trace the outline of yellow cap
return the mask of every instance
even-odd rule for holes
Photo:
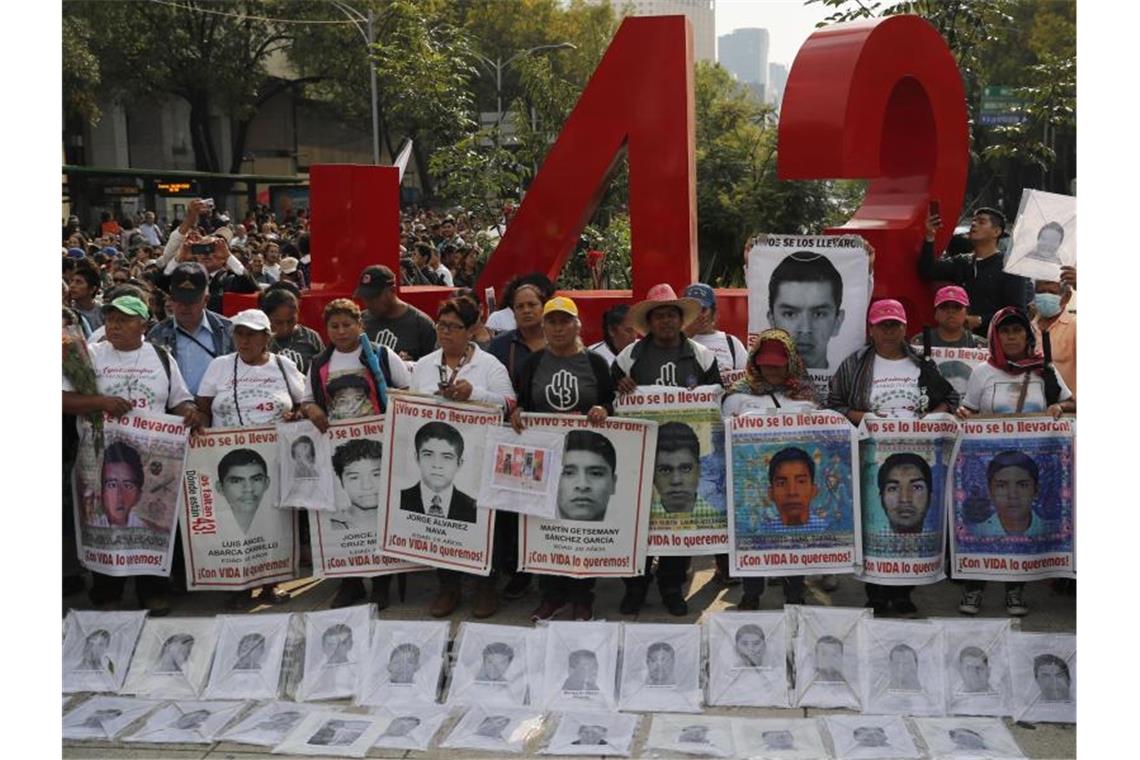
[[[545,303],[543,311],[544,316],[553,312],[563,312],[575,317],[579,316],[578,309],[574,301],[567,297],[561,296],[557,296],[550,299]]]

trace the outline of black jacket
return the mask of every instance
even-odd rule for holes
[[[1026,307],[1029,282],[1026,278],[1003,272],[1003,256],[999,253],[980,260],[975,258],[973,253],[950,255],[935,259],[932,241],[924,241],[917,264],[919,276],[925,280],[949,281],[961,286],[966,290],[971,302],[969,313],[982,317],[982,324],[973,331],[983,337],[987,337],[989,324],[994,313],[1006,306]]]

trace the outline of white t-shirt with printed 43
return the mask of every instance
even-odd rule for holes
[[[311,395],[305,378],[290,358],[273,355],[262,365],[248,365],[236,353],[215,358],[208,366],[201,382],[198,393],[200,397],[211,398],[212,427],[233,427],[272,424],[279,421],[298,403],[311,400]],[[235,361],[236,365],[236,401],[235,396]]]
[[[131,402],[135,410],[155,414],[165,414],[167,410],[187,401],[193,400],[175,361],[170,358],[170,379],[157,353],[160,349],[145,341],[139,348],[132,351],[118,351],[108,340],[92,345],[88,343],[88,350],[95,373],[97,390],[100,394],[119,397]],[[76,391],[71,382],[64,376],[62,391]]]

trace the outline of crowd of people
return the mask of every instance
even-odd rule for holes
[[[932,215],[916,268],[922,278],[943,283],[933,301],[936,322],[924,341],[930,345],[988,348],[990,360],[975,371],[961,394],[922,353],[923,333],[896,299],[874,300],[866,317],[868,341],[838,365],[825,398],[813,385],[804,364],[814,350],[811,324],[764,331],[751,347],[717,327],[717,295],[707,283],[690,283],[679,297],[669,284],[656,285],[640,303],[612,307],[602,317],[603,340],[585,347],[577,305],[541,273],[521,274],[501,291],[501,309],[488,315],[485,301],[472,291],[488,228],[465,216],[419,212],[402,217],[401,272],[376,264],[360,272],[354,300],[336,299],[323,309],[326,340],[297,319],[311,267],[307,217],[302,213],[280,224],[264,210],[234,224],[208,202],[195,198],[178,224],[165,229],[150,212],[117,225],[104,218],[97,235],[87,238],[74,217],[64,229],[63,325],[86,341],[96,376],[96,391],[84,394],[64,380],[65,481],[78,444],[75,418],[94,413],[122,414],[131,409],[179,414],[190,428],[252,426],[305,417],[323,431],[329,422],[378,414],[385,409],[388,389],[406,389],[451,400],[493,403],[517,430],[524,425],[521,412],[580,414],[599,424],[613,413],[614,398],[641,385],[721,385],[728,370],[743,374],[726,386],[725,415],[760,409],[834,409],[858,426],[864,415],[892,416],[1075,413],[1075,315],[1066,309],[1076,286],[1076,269],[1064,268],[1058,281],[1031,283],[1002,271],[998,240],[1006,234],[1006,220],[996,209],[977,209],[968,232],[969,253],[935,257],[932,244],[942,221]],[[527,593],[533,579],[517,570],[518,515],[503,511],[496,524],[493,575],[476,578],[472,616],[485,619]],[[634,615],[644,606],[653,576],[664,607],[678,617],[689,612],[683,589],[690,557],[651,557],[642,576],[626,579],[619,612]],[[567,609],[576,621],[594,618],[594,580],[541,575],[538,585],[542,598],[531,619],[547,620]],[[910,587],[866,584],[867,604],[878,614],[917,615]],[[344,607],[368,597],[381,608],[388,606],[390,576],[380,576],[367,593],[362,577],[342,579],[331,604]],[[399,284],[442,284],[458,288],[430,315],[399,299]],[[441,570],[430,615],[448,617],[462,604],[461,573]],[[662,479],[685,476],[681,463],[688,442],[661,431],[656,470]],[[168,611],[171,579],[142,576],[136,584],[140,605],[158,615]],[[75,556],[71,505],[65,497],[65,594],[87,587]],[[89,589],[92,604],[104,608],[122,603],[123,579],[95,574]],[[613,452],[585,435],[567,445],[563,476],[574,467],[578,450],[612,466]],[[259,306],[228,318],[220,313],[223,292],[259,293]],[[991,388],[1003,379],[1024,385],[1014,409],[997,404]],[[985,584],[967,583],[958,610],[971,616],[980,610]],[[739,609],[757,609],[765,580],[748,578]],[[1027,614],[1020,584],[1006,584],[1005,603],[1010,615]],[[600,474],[569,473],[581,479],[581,508],[587,511]],[[803,576],[782,579],[786,600],[803,602]],[[123,366],[132,368],[133,391],[109,381]],[[272,604],[288,598],[283,590],[268,585],[257,593]],[[730,585],[727,556],[718,556],[716,579]],[[417,442],[417,458],[436,456],[429,438]],[[574,378],[576,393],[560,394],[558,378]],[[465,506],[421,503],[448,514]],[[185,573],[177,550],[172,579]],[[232,604],[244,605],[250,594],[237,592]],[[1047,363],[1041,349],[1047,338],[1052,349]],[[128,462],[121,482],[130,485]]]

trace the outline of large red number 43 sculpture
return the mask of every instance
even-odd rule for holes
[[[862,234],[877,249],[875,295],[900,297],[914,316],[929,318],[929,287],[918,281],[914,267],[929,198],[940,200],[942,217],[952,224],[960,210],[968,159],[964,94],[953,56],[934,28],[918,17],[898,16],[880,20],[833,26],[813,33],[800,51],[789,74],[779,126],[779,173],[782,178],[862,178],[870,181],[865,200],[851,221],[827,232]],[[513,275],[539,270],[555,280],[596,208],[623,148],[628,153],[632,259],[632,291],[571,291],[581,310],[585,339],[599,338],[601,312],[613,304],[639,299],[654,283],[669,282],[677,290],[695,280],[697,266],[694,86],[692,28],[683,16],[627,18],[619,29],[549,153],[505,235],[479,277],[478,288],[501,287]],[[321,328],[320,313],[328,299],[350,295],[359,272],[368,264],[383,263],[398,272],[398,173],[391,167],[324,165],[311,168],[313,291],[304,301],[302,320]],[[747,334],[746,291],[718,290],[721,328],[740,335]],[[431,315],[449,289],[433,287],[400,287],[400,295]],[[227,312],[248,304],[248,298],[227,296]],[[953,225],[948,223],[936,244],[944,245]]]

